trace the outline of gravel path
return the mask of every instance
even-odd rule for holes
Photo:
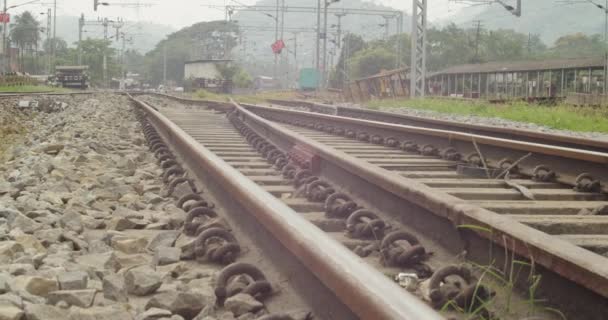
[[[185,260],[182,249],[193,243],[182,235],[180,228],[187,214],[176,207],[174,198],[164,196],[165,188],[160,177],[163,172],[145,144],[141,129],[126,97],[114,95],[98,95],[63,101],[59,99],[24,110],[16,110],[17,100],[2,100],[0,113],[4,119],[21,119],[27,131],[19,136],[17,144],[7,145],[5,161],[0,163],[0,289],[0,319],[21,320],[141,320],[166,319],[175,320],[254,319],[265,312],[261,304],[249,296],[237,295],[221,309],[215,306],[214,281],[221,266]]]

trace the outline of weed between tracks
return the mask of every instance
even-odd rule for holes
[[[537,291],[541,283],[542,276],[536,273],[534,258],[530,256],[530,262],[516,259],[514,251],[510,251],[507,239],[503,236],[504,257],[505,265],[500,269],[496,267],[497,263],[493,251],[494,246],[490,245],[488,254],[491,262],[487,265],[482,265],[472,262],[467,262],[479,280],[475,292],[483,285],[497,293],[489,299],[484,301],[479,299],[476,293],[473,295],[477,301],[465,309],[459,307],[453,301],[449,301],[442,307],[441,311],[455,310],[465,315],[465,319],[491,320],[506,319],[514,319],[523,315],[530,317],[543,316],[542,319],[553,319],[566,320],[567,318],[560,310],[543,305],[547,301],[537,298]],[[468,230],[477,233],[488,233],[491,239],[494,231],[483,226],[471,225],[458,225],[457,229]],[[522,288],[526,288],[526,301],[516,301],[513,296]]]
[[[396,100],[376,100],[368,102],[366,106],[372,109],[397,108],[405,108],[434,111],[440,113],[467,116],[471,115],[485,117],[491,117],[536,124],[558,129],[586,132],[590,131],[608,133],[608,109],[585,107],[575,107],[564,104],[553,106],[545,106],[523,102],[513,102],[506,104],[493,104],[486,102],[457,101],[444,99],[398,99]]]

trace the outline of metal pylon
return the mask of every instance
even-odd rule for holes
[[[411,44],[411,55],[410,78],[410,97],[425,97],[426,59],[426,45],[427,15],[427,0],[413,0]]]

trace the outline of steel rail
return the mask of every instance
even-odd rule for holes
[[[424,303],[392,282],[365,263],[358,257],[299,215],[289,207],[261,188],[200,144],[176,125],[149,105],[137,99],[132,99],[147,115],[149,120],[178,152],[185,162],[196,163],[198,167],[204,167],[214,179],[244,207],[249,209],[248,213],[256,217],[267,229],[273,235],[306,266],[346,305],[362,319],[443,319],[443,317]]]
[[[526,129],[518,129],[478,124],[465,123],[447,120],[430,118],[383,111],[330,105],[307,101],[297,100],[267,99],[268,102],[280,105],[291,106],[303,106],[317,112],[324,110],[333,110],[333,113],[340,116],[364,119],[373,121],[390,122],[400,124],[422,126],[429,128],[480,134],[501,138],[506,138],[515,140],[548,144],[565,147],[595,151],[608,151],[608,142],[599,140],[553,133],[540,132]]]
[[[289,114],[293,119],[299,115],[311,115],[310,113],[255,106],[242,107],[235,104],[236,108],[243,114],[245,119],[262,125],[270,133],[290,139],[291,143],[305,146],[322,158],[397,196],[421,207],[452,222],[455,226],[464,225],[474,225],[493,231],[489,233],[484,230],[471,230],[483,238],[487,238],[503,248],[505,243],[512,245],[509,249],[521,256],[531,258],[535,264],[541,265],[568,280],[578,284],[608,299],[608,265],[605,258],[596,254],[496,213],[470,204],[466,201],[429,187],[414,180],[394,174],[388,170],[375,166],[370,166],[369,163],[310,139],[304,138],[281,126],[265,119],[250,110],[255,109]],[[312,118],[342,121],[350,121],[361,124],[381,125],[391,127],[395,125],[352,119],[348,119],[312,113]],[[411,128],[417,131],[423,129]],[[444,131],[436,134],[446,134]]]
[[[559,173],[557,181],[571,185],[576,185],[576,177],[583,172],[591,173],[596,178],[602,181],[608,181],[608,173],[606,169],[608,162],[608,153],[562,147],[542,144],[453,131],[427,128],[360,119],[310,112],[275,108],[249,104],[241,104],[244,106],[259,113],[280,115],[327,123],[338,124],[353,128],[364,128],[369,133],[378,132],[383,134],[399,136],[409,136],[413,135],[437,147],[443,147],[456,146],[464,154],[463,150],[470,152],[475,152],[474,144],[486,146],[490,151],[482,155],[487,158],[496,157],[491,160],[498,160],[514,154],[520,157],[528,153],[533,154],[525,162],[518,164],[522,172],[531,176],[534,167],[525,164],[532,163],[550,165],[554,171]],[[602,186],[604,192],[608,191],[607,186]],[[585,167],[581,168],[581,163],[585,163]]]

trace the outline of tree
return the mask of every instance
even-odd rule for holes
[[[89,66],[89,74],[92,81],[98,83],[103,80],[103,57],[105,52],[107,60],[107,74],[108,78],[120,75],[120,66],[117,58],[115,49],[110,47],[111,43],[111,40],[95,39],[89,39],[91,38],[81,41],[82,59],[83,64]]]
[[[384,70],[394,69],[396,56],[395,56],[394,52],[388,50],[382,47],[376,47],[374,48],[369,48],[359,51],[351,60],[350,67],[351,65],[350,71],[354,78],[366,77],[380,72]]]
[[[360,51],[366,47],[366,44],[362,37],[356,34],[348,33],[343,38],[341,46],[341,50],[335,70],[330,77],[330,83],[332,87],[341,87],[347,77],[349,71],[348,64],[349,60]]]
[[[574,34],[566,35],[559,38],[555,41],[553,48],[550,49],[549,55],[553,57],[566,58],[585,56],[603,55],[604,47],[601,37],[598,35],[589,36],[581,33],[576,33]]]
[[[13,27],[10,31],[11,40],[16,44],[19,49],[19,63],[23,71],[35,72],[35,66],[32,62],[28,69],[24,64],[24,57],[27,50],[33,63],[33,59],[35,53],[37,52],[39,40],[40,40],[39,33],[41,31],[40,24],[29,11],[22,12],[22,14],[15,16],[15,23]]]
[[[168,80],[172,80],[181,84],[184,79],[184,62],[199,59],[220,59],[224,57],[224,51],[230,52],[236,45],[236,36],[238,33],[238,26],[234,23],[228,23],[224,21],[211,21],[209,22],[201,22],[180,30],[168,36],[166,40],[160,41],[154,49],[146,54],[145,59],[145,77],[155,84],[160,84],[163,79],[163,60],[164,52],[166,49],[167,76]]]

